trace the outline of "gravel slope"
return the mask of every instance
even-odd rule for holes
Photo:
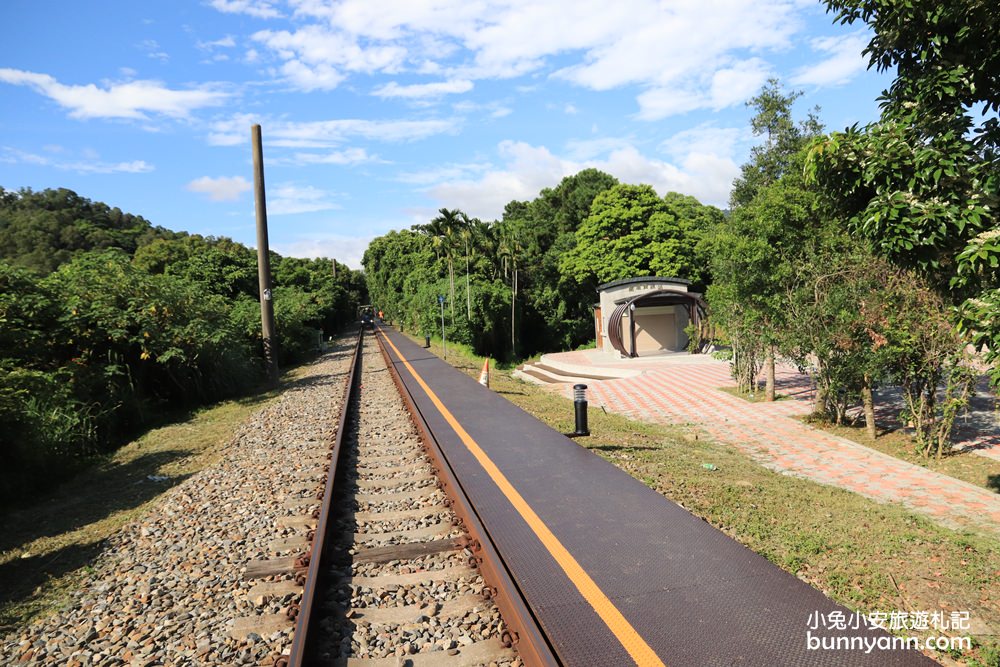
[[[344,344],[303,369],[276,401],[254,414],[238,431],[217,464],[198,473],[168,492],[155,508],[112,538],[96,562],[84,589],[75,594],[66,609],[5,638],[0,646],[0,663],[34,665],[244,665],[269,664],[290,646],[291,626],[263,636],[253,633],[240,639],[232,636],[234,620],[277,611],[292,598],[249,596],[253,581],[243,581],[242,573],[248,562],[275,557],[272,541],[293,534],[278,521],[302,510],[286,508],[289,490],[315,478],[334,435],[352,346]]]

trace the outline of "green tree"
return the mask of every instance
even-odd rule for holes
[[[517,304],[519,270],[523,260],[523,249],[517,227],[513,225],[501,225],[498,251],[503,264],[505,275],[509,275],[511,280],[511,309],[510,313],[511,335],[511,350],[512,358],[517,359],[516,302]]]
[[[889,0],[826,0],[827,7],[843,23],[865,22],[875,34],[865,50],[872,68],[897,72],[891,87],[883,92],[881,120],[863,128],[851,127],[816,144],[810,155],[809,174],[826,192],[833,207],[847,219],[852,232],[869,241],[874,249],[900,266],[915,269],[953,303],[962,303],[963,327],[978,343],[989,347],[988,357],[996,360],[1000,343],[994,323],[1000,315],[1000,252],[994,244],[1000,188],[1000,33],[995,6],[979,0],[893,2]],[[994,373],[994,383],[1000,385],[1000,373]]]
[[[593,285],[632,276],[654,275],[700,279],[701,270],[694,264],[694,247],[687,235],[691,227],[691,221],[677,218],[667,202],[656,195],[651,186],[621,184],[603,192],[594,199],[590,215],[576,233],[577,246],[563,254],[560,269],[561,273],[581,284]]]
[[[415,328],[420,324],[420,308],[411,303],[415,292],[410,288],[416,284],[436,282],[437,275],[433,275],[434,256],[433,237],[409,230],[393,231],[372,240],[366,250],[362,260],[368,292],[373,303],[393,319]],[[421,327],[424,332],[430,332]]]
[[[778,181],[762,188],[750,202],[734,210],[728,220],[717,228],[714,242],[713,274],[717,277],[707,292],[714,319],[725,328],[733,345],[734,353],[733,373],[742,391],[754,391],[758,372],[762,366],[768,371],[767,398],[773,400],[773,363],[775,347],[780,345],[787,323],[787,292],[808,256],[828,256],[834,252],[820,250],[821,245],[835,246],[838,238],[824,224],[818,208],[816,195],[805,188],[793,172]]]
[[[734,347],[734,372],[738,385],[748,391],[754,388],[760,367],[765,370],[765,398],[774,401],[775,351],[784,314],[780,304],[783,289],[782,282],[790,269],[790,256],[798,251],[793,247],[803,227],[811,224],[801,216],[809,208],[809,216],[815,213],[815,204],[802,201],[809,197],[800,178],[804,145],[822,130],[814,111],[801,123],[794,122],[792,108],[801,92],[785,92],[777,79],[771,78],[747,104],[756,110],[750,124],[755,136],[763,136],[764,142],[751,148],[751,157],[741,168],[741,175],[734,181],[730,199],[733,215],[728,224],[720,225],[714,238],[703,240],[700,248],[710,246],[720,284],[716,286],[714,299],[720,315],[724,314]],[[771,214],[792,224],[789,235],[766,219]],[[762,247],[772,242],[781,244],[784,250],[773,255]],[[751,268],[740,263],[752,262],[763,273],[750,275],[740,272]],[[769,190],[786,180],[777,196]],[[791,199],[784,205],[781,192],[790,193]],[[754,254],[765,259],[752,260]],[[743,243],[740,236],[750,236]]]
[[[559,270],[561,256],[577,244],[576,232],[589,215],[593,200],[600,193],[618,184],[614,177],[595,169],[586,169],[565,178],[555,187],[543,189],[535,199],[529,202],[511,202],[504,208],[503,225],[516,225],[523,250],[522,266],[531,268],[531,272],[522,272],[519,287],[522,297],[522,353],[529,354],[539,350],[570,349],[594,337],[591,311],[594,295],[592,286],[564,279]]]
[[[450,289],[450,304],[452,320],[454,322],[455,283],[454,276],[454,259],[456,255],[458,241],[460,237],[460,231],[464,224],[465,215],[458,209],[440,208],[438,216],[431,220],[430,224],[425,227],[426,232],[431,236],[434,243],[447,263]]]
[[[798,123],[793,120],[792,106],[802,95],[801,91],[785,92],[778,79],[770,77],[757,96],[748,100],[747,105],[756,109],[751,121],[751,128],[754,136],[763,136],[764,142],[751,148],[750,159],[741,166],[741,175],[735,179],[730,196],[730,207],[734,209],[750,203],[758,192],[801,166],[795,163],[795,157],[811,138],[818,136],[823,130],[817,116],[818,108],[809,113],[805,121]]]
[[[68,189],[49,189],[38,192],[27,189],[14,193],[0,189],[0,258],[5,258],[12,263],[30,268],[44,274],[49,273],[77,253],[96,249],[117,248],[131,254],[139,247],[157,238],[174,238],[176,234],[159,227],[154,227],[142,217],[129,214],[100,202],[93,202]]]
[[[198,285],[210,293],[234,299],[240,296],[257,297],[258,285],[256,252],[227,238],[205,237],[198,235],[185,235],[175,239],[157,239],[137,249],[133,257],[134,266],[147,273],[175,276]]]
[[[947,448],[951,429],[960,410],[967,404],[975,375],[964,351],[964,345],[951,323],[944,302],[918,275],[894,265],[863,247],[855,247],[802,265],[790,290],[788,305],[790,316],[785,349],[801,366],[812,366],[818,389],[817,407],[838,424],[843,421],[847,408],[860,397],[870,438],[877,436],[872,391],[882,381],[900,385],[906,407],[901,420],[913,423],[918,452],[940,457]]]

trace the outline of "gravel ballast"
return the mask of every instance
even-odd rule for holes
[[[292,624],[264,634],[252,632],[243,637],[232,636],[237,619],[282,611],[297,594],[250,596],[254,582],[242,578],[248,563],[277,556],[272,547],[276,540],[297,535],[294,529],[278,527],[282,519],[303,512],[289,505],[289,499],[312,495],[302,490],[319,486],[336,427],[352,346],[340,345],[303,369],[278,398],[257,412],[237,430],[218,463],[199,472],[167,492],[151,510],[112,537],[92,567],[84,587],[74,594],[64,610],[5,637],[0,648],[0,663],[28,665],[269,665],[290,647]]]

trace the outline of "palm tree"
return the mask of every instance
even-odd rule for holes
[[[440,260],[440,250],[443,244],[444,234],[444,228],[440,217],[432,219],[429,223],[422,225],[416,225],[415,229],[427,235],[431,240],[435,253],[436,259]]]
[[[512,280],[511,329],[512,356],[516,359],[516,336],[515,309],[518,287],[518,263],[523,250],[518,237],[517,231],[511,224],[500,225],[499,244],[498,249],[503,265],[505,275],[510,275]]]
[[[436,244],[440,245],[449,267],[450,285],[450,296],[452,321],[454,324],[454,305],[455,297],[453,260],[454,260],[455,241],[458,236],[464,214],[458,209],[450,210],[446,208],[441,208],[437,217],[431,220],[430,225],[439,233],[434,236]]]
[[[479,223],[478,219],[471,219],[465,214],[461,212],[461,226],[459,232],[465,246],[466,277],[467,305],[467,318],[471,325],[471,299],[470,276],[470,245],[475,239],[475,223]]]
[[[473,218],[474,244],[478,249],[479,256],[488,259],[490,263],[488,277],[492,282],[499,278],[501,267],[499,262],[500,256],[500,224],[496,222],[486,223]]]

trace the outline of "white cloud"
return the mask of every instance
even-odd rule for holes
[[[488,170],[475,180],[468,177],[445,180],[428,188],[428,194],[445,206],[458,207],[470,215],[486,220],[500,218],[504,207],[510,200],[524,200],[534,198],[542,188],[553,186],[564,176],[575,172],[573,163],[556,157],[546,147],[535,147],[523,142],[503,141],[498,148],[500,155],[506,162],[505,168]]]
[[[453,120],[380,120],[347,119],[305,122],[273,121],[244,114],[240,114],[230,119],[218,121],[212,124],[208,140],[211,145],[241,145],[249,141],[249,128],[254,123],[261,123],[264,142],[272,146],[299,148],[328,148],[337,146],[352,138],[359,138],[377,141],[394,142],[417,140],[438,134],[457,132],[459,124]]]
[[[70,116],[76,118],[114,118],[147,119],[147,112],[185,119],[194,109],[222,104],[230,95],[221,91],[205,88],[190,90],[175,90],[164,87],[160,82],[141,80],[112,84],[100,89],[96,84],[78,85],[64,85],[49,75],[7,68],[0,68],[0,82],[29,87],[70,111]]]
[[[651,184],[661,195],[671,191],[692,195],[704,203],[725,207],[733,179],[739,174],[739,167],[730,155],[733,139],[716,152],[692,136],[675,141],[673,159],[668,161],[646,156],[624,139],[608,138],[570,144],[571,158],[559,157],[543,146],[533,146],[523,142],[504,141],[497,148],[504,165],[500,167],[489,165],[477,170],[464,165],[425,174],[403,175],[400,179],[426,186],[426,192],[442,206],[457,207],[480,219],[495,219],[502,215],[503,208],[511,199],[526,200],[536,197],[541,189],[555,186],[563,178],[587,168],[596,168],[613,175],[622,182]],[[689,144],[682,150],[685,140]]]
[[[584,161],[633,145],[633,140],[623,137],[601,137],[596,139],[576,140],[571,140],[566,143],[566,150],[569,158],[575,161]]]
[[[298,60],[291,60],[284,63],[281,67],[281,73],[286,81],[303,92],[311,92],[317,90],[331,90],[335,88],[345,79],[345,75],[330,65],[324,64],[310,66]]]
[[[862,53],[871,36],[859,31],[848,35],[813,39],[811,45],[813,50],[828,55],[826,59],[818,63],[798,69],[790,80],[793,85],[835,86],[847,83],[867,68],[868,62]]]
[[[473,87],[473,82],[466,80],[448,80],[450,81],[435,82],[424,84],[400,85],[393,81],[386,84],[374,90],[372,94],[379,97],[388,98],[401,97],[399,98],[418,99],[432,97],[438,97],[449,94],[458,94],[470,91]]]
[[[287,215],[337,209],[341,206],[329,200],[333,194],[312,186],[298,186],[291,183],[282,183],[266,191],[267,205],[267,211],[269,215]]]
[[[506,106],[500,101],[495,101],[483,103],[475,102],[469,99],[463,99],[452,104],[452,108],[457,112],[461,114],[467,114],[479,111],[488,112],[488,116],[495,119],[505,117],[513,113],[512,109]]]
[[[445,36],[457,36],[470,33],[482,19],[484,14],[495,12],[500,8],[479,0],[472,2],[466,0],[427,0],[420,2],[409,0],[386,0],[376,3],[365,0],[348,0],[332,3],[321,0],[292,0],[297,17],[312,17],[353,34],[362,35],[375,40],[397,40],[411,33]]]
[[[384,0],[376,3],[369,0],[290,0],[299,26],[293,31],[261,31],[253,37],[284,65],[293,62],[299,77],[285,77],[297,87],[316,78],[334,83],[333,72],[375,74],[420,73],[467,81],[527,75],[552,76],[598,91],[632,85],[641,87],[639,118],[652,119],[701,108],[717,109],[746,101],[745,90],[754,91],[767,70],[766,53],[787,50],[801,27],[802,0],[704,0],[700,2],[661,2],[657,0],[552,0],[542,3],[512,2],[505,0]],[[389,84],[378,91],[420,97],[431,94],[436,84],[405,86]],[[308,77],[303,70],[329,69]],[[558,58],[569,63],[552,72]]]
[[[764,61],[758,58],[752,58],[737,62],[727,67],[715,71],[712,76],[710,92],[710,103],[712,108],[716,110],[735,105],[742,105],[751,97],[758,92],[771,73],[770,66]]]
[[[272,6],[271,2],[263,0],[211,0],[210,4],[215,9],[224,13],[231,13],[244,14],[258,18],[266,19],[271,18],[278,18],[283,15]]]
[[[210,42],[206,43],[206,46],[212,47],[227,48],[231,48],[236,46],[235,40],[230,34],[220,39]]]
[[[386,163],[376,155],[370,155],[365,149],[355,147],[342,150],[323,153],[296,153],[293,157],[284,159],[278,162],[293,165],[325,164],[338,165],[350,165],[368,163]]]
[[[155,170],[154,166],[142,160],[137,160],[125,162],[110,163],[99,160],[96,155],[84,155],[85,160],[58,160],[8,147],[4,147],[3,152],[0,156],[0,162],[11,164],[27,164],[31,165],[49,167],[65,171],[71,171],[83,174],[142,173],[147,173]],[[45,150],[55,153],[63,153],[63,148],[46,146]]]
[[[579,113],[579,111],[575,105],[571,104],[566,104],[563,110],[565,114],[571,115],[575,115]]]
[[[242,176],[228,177],[218,177],[214,178],[206,176],[190,182],[185,188],[190,191],[206,194],[211,201],[236,201],[242,193],[250,191],[253,187],[251,182]]]
[[[658,120],[669,116],[683,114],[696,109],[709,106],[706,95],[700,93],[666,88],[656,88],[641,93],[637,98],[640,108],[638,118],[644,120]]]
[[[738,143],[751,141],[752,136],[748,130],[737,128],[719,128],[710,123],[703,123],[695,127],[679,132],[660,144],[659,148],[669,155],[682,158],[690,153],[712,153],[722,156],[733,157]]]
[[[769,65],[758,57],[743,61],[735,62],[705,74],[705,79],[685,80],[668,87],[651,88],[637,96],[640,108],[638,118],[645,120],[655,120],[699,109],[711,109],[717,111],[730,106],[742,104],[754,94],[768,78],[770,71]]]
[[[305,258],[331,258],[356,270],[360,270],[362,266],[361,260],[366,249],[375,235],[361,236],[354,236],[311,234],[309,239],[305,240],[273,243],[271,248],[283,256]]]
[[[156,40],[148,39],[138,43],[138,48],[146,52],[148,57],[164,63],[168,62],[170,58],[169,54],[162,50],[160,46]]]
[[[397,175],[396,179],[402,182],[416,185],[427,186],[442,182],[467,179],[490,169],[490,165],[483,163],[458,163],[435,167],[431,169],[417,172],[404,172]]]
[[[196,43],[197,48],[208,53],[212,53],[213,60],[220,61],[229,59],[229,55],[216,52],[221,49],[230,49],[236,47],[236,41],[232,35],[226,35],[225,37],[212,41],[200,41]]]
[[[690,153],[675,163],[649,158],[640,154],[635,148],[631,147],[613,152],[606,160],[588,164],[614,175],[622,182],[651,184],[661,195],[673,191],[693,196],[703,203],[718,206],[726,206],[733,179],[739,174],[739,167],[732,159],[712,153]]]
[[[304,91],[333,89],[345,78],[347,72],[397,72],[407,53],[404,48],[394,45],[363,47],[353,36],[316,25],[309,25],[293,32],[264,30],[253,34],[252,39],[267,47],[280,59],[284,61],[279,70],[287,82]]]

